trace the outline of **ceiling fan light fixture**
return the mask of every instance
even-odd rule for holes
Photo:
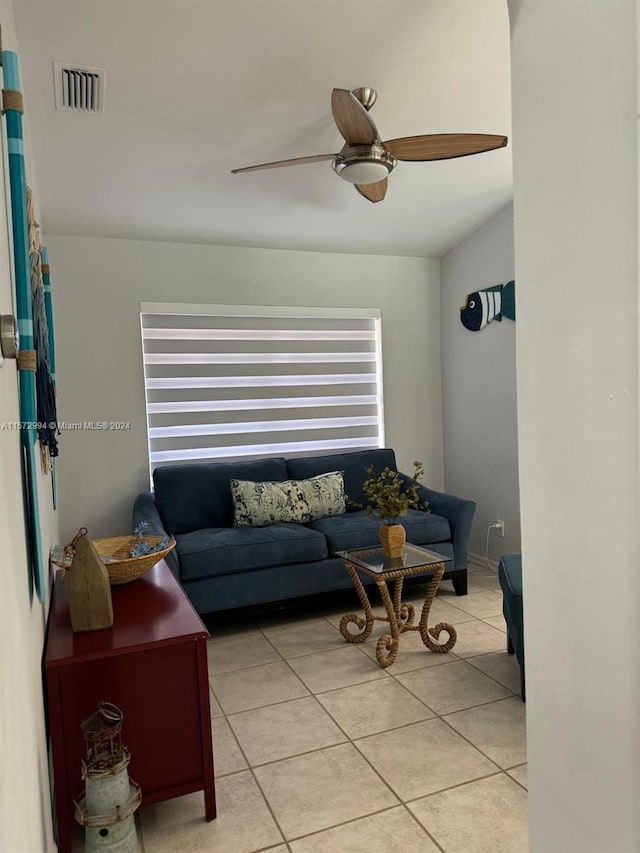
[[[353,162],[334,162],[334,169],[339,176],[349,183],[363,185],[377,183],[387,177],[390,171],[390,167],[384,162],[377,160],[360,160]]]
[[[388,183],[387,178],[399,161],[413,161],[420,162],[452,159],[490,151],[507,146],[507,137],[502,135],[479,133],[422,134],[383,141],[368,111],[376,101],[376,91],[368,86],[355,89],[334,88],[331,97],[331,109],[336,127],[345,142],[338,154],[313,155],[266,163],[230,170],[234,173],[276,168],[331,160],[332,169],[344,180],[353,185],[358,193],[372,203],[381,202],[386,196]]]

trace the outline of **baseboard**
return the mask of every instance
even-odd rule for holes
[[[484,555],[482,555],[470,552],[468,558],[470,563],[474,565],[487,570],[491,570],[497,573],[498,565],[497,561],[494,561],[490,559],[485,559]]]

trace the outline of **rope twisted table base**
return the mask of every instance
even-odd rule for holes
[[[457,640],[457,633],[453,626],[445,622],[439,623],[432,628],[428,628],[428,620],[431,607],[441,579],[444,573],[444,562],[433,566],[434,573],[427,589],[419,623],[414,626],[415,610],[412,603],[402,603],[403,581],[405,574],[414,574],[420,571],[420,567],[415,567],[408,572],[389,573],[386,579],[381,577],[375,579],[386,612],[386,616],[375,616],[367,593],[354,564],[345,559],[345,567],[354,585],[364,612],[364,618],[352,613],[344,615],[340,622],[340,631],[345,640],[352,643],[361,643],[367,640],[371,634],[374,621],[385,621],[389,623],[391,633],[380,636],[376,646],[376,659],[380,666],[386,668],[394,662],[398,654],[400,634],[409,631],[418,631],[425,646],[431,651],[437,653],[445,653],[454,647]],[[387,580],[394,580],[393,600],[389,592]],[[445,642],[439,642],[439,637],[444,631],[449,636]],[[350,630],[349,625],[355,625],[358,632]]]

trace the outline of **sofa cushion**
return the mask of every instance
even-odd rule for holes
[[[212,528],[176,535],[176,550],[180,561],[181,580],[190,581],[282,565],[322,560],[328,556],[326,540],[320,533],[298,524],[278,524],[267,527]]]
[[[380,522],[365,511],[358,511],[339,516],[322,519],[312,522],[309,527],[322,533],[326,537],[330,556],[335,556],[337,551],[360,548],[375,547],[380,545],[379,527]],[[399,519],[407,531],[407,541],[417,545],[426,545],[439,542],[444,542],[450,539],[450,528],[447,519],[437,515],[416,510],[409,510],[406,516]]]
[[[351,506],[352,502],[366,507],[367,499],[363,491],[363,482],[371,476],[364,470],[372,465],[374,469],[374,476],[378,476],[386,466],[396,471],[396,463],[394,451],[390,449],[375,449],[340,454],[311,457],[292,458],[287,460],[286,464],[289,477],[296,479],[304,479],[324,473],[338,470],[343,472],[345,493],[348,499],[347,512],[358,511],[357,507]]]
[[[344,482],[342,472],[332,472],[303,480],[287,480],[280,482],[254,482],[231,479],[230,483],[234,507],[234,526],[264,526],[283,522],[306,523],[325,517],[345,513]]]
[[[287,470],[284,458],[272,458],[263,460],[169,466],[156,469],[153,475],[156,505],[166,530],[174,535],[210,528],[231,526],[233,522],[233,503],[230,485],[230,479],[261,481],[265,480],[280,481],[287,479]]]
[[[451,531],[448,519],[437,514],[413,509],[409,509],[406,516],[400,519],[407,532],[407,541],[417,545],[427,545],[440,542],[445,542],[451,539]]]

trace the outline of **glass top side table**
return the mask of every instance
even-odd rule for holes
[[[364,618],[352,613],[343,616],[340,623],[340,631],[345,640],[352,643],[366,642],[371,633],[374,621],[385,621],[389,623],[390,633],[379,637],[376,648],[376,659],[380,666],[386,668],[394,662],[398,653],[400,635],[408,631],[418,631],[425,646],[432,652],[445,653],[452,649],[457,639],[455,628],[444,621],[431,628],[427,627],[430,609],[449,558],[408,543],[401,558],[390,558],[385,556],[381,547],[340,551],[335,553],[344,560],[345,567],[354,585],[364,612]],[[412,604],[402,602],[403,582],[405,577],[432,572],[419,622],[415,624],[415,610]],[[359,576],[359,571],[374,578],[386,611],[386,616],[375,616],[367,593]],[[390,580],[394,582],[393,599],[387,585]],[[447,635],[446,642],[439,642],[440,635],[445,631]],[[349,626],[355,626],[355,632]]]

